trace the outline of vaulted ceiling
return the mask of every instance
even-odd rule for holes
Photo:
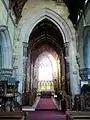
[[[59,55],[60,55],[62,51],[64,55],[65,53],[65,51],[63,38],[59,30],[55,24],[49,20],[47,19],[45,19],[43,20],[36,25],[33,30],[31,34],[30,35],[28,45],[28,53],[30,53],[30,56],[33,61],[35,61],[39,55],[46,51],[52,53],[53,53],[53,51],[57,53]]]
[[[74,24],[76,24],[77,16],[78,12],[82,9],[83,9],[85,1],[86,0],[63,0],[68,8],[70,13],[70,15],[68,16],[71,20],[73,23]],[[18,20],[20,19],[22,10],[24,5],[25,4],[27,0],[11,0],[12,2],[12,6],[16,15]],[[61,0],[52,0],[58,2]]]
[[[62,47],[64,43],[63,44],[63,39],[61,34],[59,30],[55,25],[55,24],[48,20],[49,19],[45,19],[43,20],[35,26],[31,34],[30,33],[29,41],[29,45],[30,51],[35,51],[36,50],[37,52],[38,47],[41,47],[43,45],[49,45],[58,53],[59,52],[61,47]]]

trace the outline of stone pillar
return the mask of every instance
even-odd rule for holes
[[[70,88],[72,96],[79,94],[80,94],[80,86],[79,75],[79,71],[77,65],[78,67],[76,59],[76,42],[77,41],[73,40],[69,43],[69,60],[68,58],[69,62],[70,70],[69,68],[70,72],[69,71],[70,78]]]
[[[25,66],[25,92],[27,92],[27,86],[28,88],[27,83],[27,69],[28,61],[28,57],[26,57]]]
[[[27,92],[29,92],[29,88],[30,76],[30,55],[28,55],[27,68]]]
[[[35,83],[34,76],[34,63],[32,63],[32,89],[34,89],[34,81]]]
[[[64,44],[65,48],[65,54],[64,59],[65,57],[65,63],[63,64],[67,65],[63,67],[65,67],[65,75],[63,76],[64,78],[62,79],[65,79],[66,87],[65,85],[66,89],[66,90],[69,94],[70,92],[70,67],[69,54],[69,42],[67,42]]]
[[[56,61],[58,61],[57,65],[58,63],[58,70],[57,68],[58,72],[58,88],[62,89],[61,88],[61,77],[60,64],[60,58]]]
[[[30,59],[30,75],[29,88],[29,105],[31,105],[32,101],[31,94],[32,96],[32,84],[31,81],[32,83],[32,78],[31,74],[32,74],[31,70],[31,66],[32,64]]]
[[[61,88],[64,92],[65,90],[65,62],[63,53],[61,53]]]

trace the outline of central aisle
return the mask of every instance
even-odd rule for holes
[[[29,112],[28,119],[29,120],[66,120],[66,115],[61,113],[57,111],[37,111],[33,112]]]
[[[41,98],[38,103],[36,109],[36,111],[32,111],[28,113],[28,120],[66,120],[66,115],[61,112],[57,111],[56,108],[56,107],[52,99],[50,98]]]
[[[51,98],[41,98],[38,103],[36,109],[37,110],[56,110],[56,107],[54,103]]]

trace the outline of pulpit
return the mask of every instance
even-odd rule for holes
[[[17,96],[18,90],[18,83],[20,82],[16,81],[16,80],[13,76],[5,74],[1,74],[0,77],[0,99],[1,111],[14,111],[14,101],[16,94]]]

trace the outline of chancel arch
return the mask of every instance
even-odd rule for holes
[[[70,82],[71,93],[74,94],[78,94],[80,92],[78,86],[78,82],[76,81],[80,80],[78,78],[78,71],[76,65],[77,67],[76,56],[75,58],[76,54],[76,51],[74,43],[75,43],[75,35],[74,31],[75,32],[73,28],[72,27],[73,31],[72,32],[67,22],[56,12],[48,8],[43,8],[40,12],[40,10],[34,14],[31,18],[31,15],[29,18],[23,26],[22,26],[19,39],[20,39],[20,53],[19,68],[20,79],[22,80],[23,78],[23,63],[22,65],[23,61],[23,42],[27,42],[28,44],[29,36],[31,35],[32,31],[37,24],[46,18],[47,19],[54,23],[56,25],[63,37],[63,40],[65,47],[65,50],[68,49],[68,55],[66,55],[66,57],[69,67]],[[72,74],[75,73],[77,74]],[[68,45],[66,45],[67,43]],[[67,46],[67,49],[66,47]]]

